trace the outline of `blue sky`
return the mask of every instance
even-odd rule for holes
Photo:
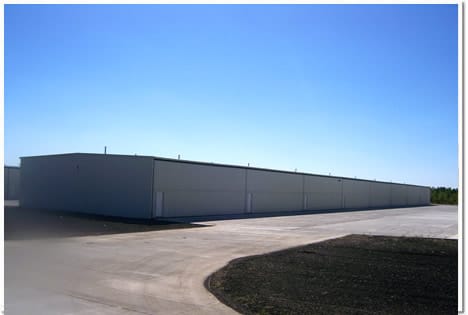
[[[214,162],[255,166],[363,178],[437,186],[458,187],[457,108],[457,5],[112,5],[5,5],[5,164],[18,165],[20,156],[73,152],[102,152],[106,144],[108,153],[150,155]]]

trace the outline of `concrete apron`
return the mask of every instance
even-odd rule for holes
[[[204,288],[203,283],[207,276],[235,258],[264,253],[355,233],[435,237],[449,238],[457,235],[457,207],[438,206],[343,213],[315,214],[281,217],[203,222],[208,227],[188,229],[67,238],[55,240],[5,241],[5,307],[8,314],[231,314],[235,314],[233,310],[221,303]]]

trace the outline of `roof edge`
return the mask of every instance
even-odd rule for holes
[[[112,154],[94,153],[84,153],[76,152],[74,153],[48,154],[44,155],[30,156],[20,157],[20,159],[27,158],[54,157],[64,156],[83,155],[115,156],[120,157],[145,158],[150,158],[156,160],[181,163],[201,165],[223,167],[246,169],[262,171],[266,171],[279,173],[312,176],[346,180],[361,181],[386,184],[391,184],[416,187],[431,188],[430,186],[392,182],[374,180],[348,177],[340,176],[326,175],[302,172],[298,172],[283,170],[248,166],[229,164],[215,163],[199,161],[188,160],[169,158],[155,156],[139,155]]]

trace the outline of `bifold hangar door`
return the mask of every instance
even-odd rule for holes
[[[303,209],[303,180],[302,175],[258,170],[247,170],[247,193],[250,194],[250,200],[249,211],[253,213],[271,212],[286,211],[295,211]]]
[[[175,162],[158,160],[154,160],[154,171],[153,216],[171,217],[205,215],[212,215],[235,214],[244,213],[246,200],[245,182],[246,180],[246,170],[239,168]]]
[[[309,210],[339,209],[343,207],[342,202],[342,198],[343,180],[338,178],[325,177],[306,175],[303,176],[304,186],[304,209]]]
[[[155,159],[153,164],[152,218],[171,217],[242,214],[308,210],[376,208],[394,207],[429,204],[428,194],[429,188],[422,187],[343,178],[291,173],[267,170],[188,162]]]
[[[78,212],[132,218],[155,218],[212,215],[221,215],[328,209],[413,206],[430,204],[430,188],[419,186],[380,182],[246,167],[167,159],[145,156],[111,155],[76,153],[21,158],[21,184],[20,205],[28,208]]]
[[[299,210],[303,210],[303,176],[298,174],[292,174],[234,167],[178,162],[159,160],[154,160],[153,176],[154,180],[153,187],[153,217],[169,217],[236,214]]]

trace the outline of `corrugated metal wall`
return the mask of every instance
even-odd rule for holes
[[[154,206],[157,207],[158,199],[158,192],[161,192],[162,199],[162,216],[188,216],[196,214],[201,214],[205,215],[214,214],[228,214],[243,213],[245,208],[245,172],[243,169],[223,167],[154,160],[155,173],[154,200]]]
[[[407,200],[408,202],[408,186],[395,184],[391,184],[391,206],[393,207],[406,206],[408,205]]]
[[[142,218],[238,214],[289,211],[332,209],[376,208],[424,205],[430,204],[430,189],[425,187],[304,174],[193,162],[161,159],[150,157],[89,154],[67,154],[48,156],[22,158],[21,187],[22,192],[20,202],[23,207],[63,210],[118,216]]]
[[[39,209],[62,210],[114,216],[120,216],[138,218],[152,218],[152,189],[153,177],[152,172],[154,159],[146,157],[133,157],[112,155],[71,154],[67,155],[46,156],[22,158],[21,163],[21,196],[20,203],[22,207]]]
[[[255,170],[247,170],[247,182],[246,180],[247,193],[250,193],[252,197],[251,206],[251,212],[255,213],[290,210],[298,210],[303,208],[303,189],[302,176],[298,175]]]
[[[226,214],[258,213],[288,211],[332,209],[344,209],[390,207],[413,205],[429,205],[429,198],[423,195],[430,188],[406,185],[300,174],[245,168],[171,161],[156,160],[154,164],[155,175],[154,208],[161,208],[159,212],[155,211],[155,216],[169,217]]]
[[[342,208],[342,195],[343,183],[342,179],[324,177],[304,175],[304,202],[305,206],[304,209],[309,210],[336,209]]]
[[[387,207],[392,204],[391,203],[391,184],[375,182],[374,183],[370,183],[370,207]]]
[[[20,169],[19,167],[15,167],[5,166],[4,169],[4,200],[19,200],[20,196]]]
[[[370,207],[370,182],[344,179],[343,182],[343,208],[366,208]]]

